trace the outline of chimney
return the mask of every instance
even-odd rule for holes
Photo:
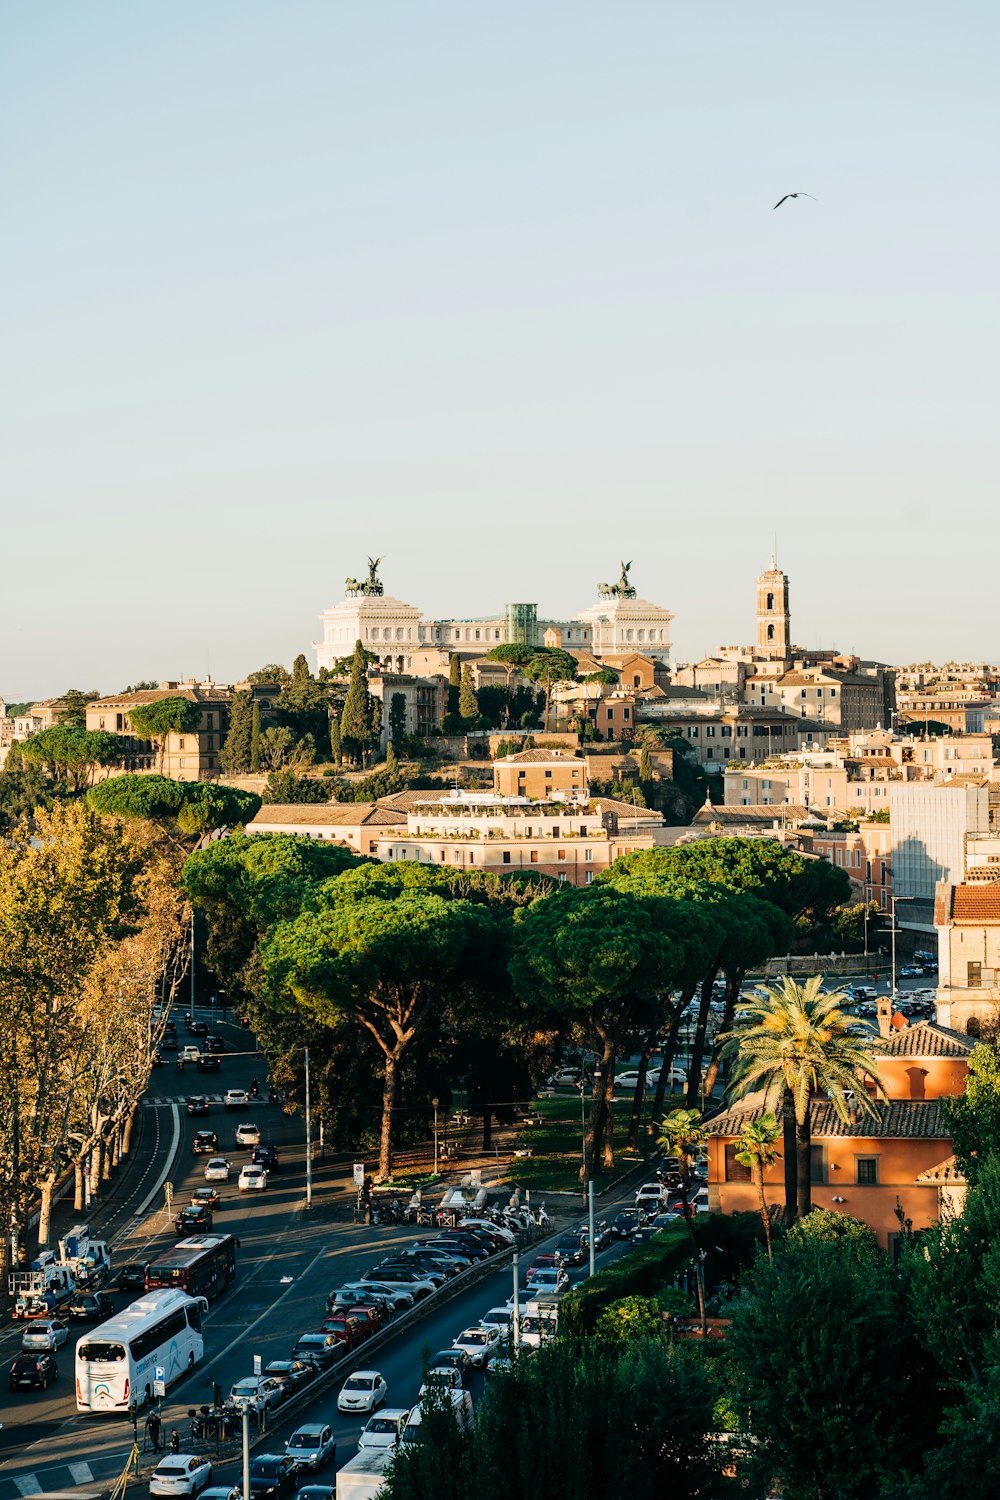
[[[892,1001],[890,996],[882,996],[877,999],[877,1020],[879,1035],[884,1038],[888,1038],[891,1033],[892,1007]]]

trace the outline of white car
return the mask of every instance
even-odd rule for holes
[[[371,1417],[363,1429],[359,1437],[359,1449],[370,1449],[387,1450],[393,1448],[399,1440],[409,1414],[409,1410],[395,1409],[385,1409],[379,1414]]]
[[[569,1284],[568,1274],[561,1268],[544,1268],[537,1271],[529,1289],[529,1293],[533,1299],[543,1295],[560,1295]]]
[[[481,1318],[481,1325],[486,1327],[495,1326],[502,1334],[510,1331],[512,1320],[512,1308],[507,1306],[497,1306],[489,1309]]]
[[[162,1459],[150,1477],[148,1493],[152,1496],[196,1496],[209,1485],[213,1476],[213,1467],[208,1458],[203,1455],[179,1454],[170,1455]]]
[[[224,1108],[246,1107],[249,1103],[249,1096],[246,1090],[238,1088],[231,1088],[226,1091],[224,1098]]]
[[[265,1169],[258,1164],[248,1163],[241,1170],[238,1180],[238,1190],[242,1192],[250,1190],[261,1191],[267,1187],[267,1179],[268,1175]]]
[[[29,1323],[22,1333],[21,1346],[24,1351],[33,1351],[40,1350],[53,1352],[66,1342],[69,1332],[68,1324],[57,1318],[38,1318]]]
[[[658,1209],[668,1196],[664,1185],[659,1182],[650,1182],[642,1185],[638,1190],[635,1197],[635,1207],[647,1210]]]
[[[229,1161],[221,1157],[214,1157],[209,1160],[204,1170],[204,1177],[206,1182],[229,1182],[231,1169]]]
[[[230,1402],[240,1410],[247,1408],[259,1412],[278,1405],[284,1397],[284,1387],[283,1382],[273,1377],[263,1376],[249,1376],[235,1383],[231,1389]]]
[[[179,1062],[186,1064],[192,1064],[197,1065],[201,1060],[201,1051],[198,1045],[184,1045],[179,1054]]]
[[[286,1453],[294,1462],[296,1469],[315,1471],[336,1455],[336,1441],[329,1425],[320,1422],[303,1424],[295,1430],[286,1443]]]
[[[458,1229],[484,1229],[488,1234],[500,1237],[507,1244],[511,1245],[516,1242],[516,1234],[506,1226],[498,1224],[491,1220],[475,1218],[463,1218],[458,1225]]]
[[[413,1307],[416,1298],[409,1286],[391,1286],[380,1281],[357,1281],[347,1283],[341,1288],[341,1292],[360,1291],[372,1292],[383,1299],[394,1313],[408,1310]]]
[[[248,1147],[255,1147],[261,1144],[261,1135],[259,1127],[252,1123],[242,1123],[236,1128],[235,1137],[237,1146]]]
[[[495,1351],[500,1340],[500,1329],[492,1325],[478,1325],[464,1330],[453,1342],[453,1347],[468,1354],[471,1364],[478,1367],[486,1365]]]
[[[355,1372],[348,1377],[338,1397],[338,1410],[343,1413],[358,1411],[372,1413],[387,1399],[388,1385],[381,1373],[375,1370],[362,1370]]]

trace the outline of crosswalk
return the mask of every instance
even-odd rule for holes
[[[171,1104],[178,1104],[184,1113],[184,1099],[176,1096],[145,1096],[142,1103],[147,1107],[156,1107],[167,1106]],[[224,1094],[199,1094],[198,1097],[204,1098],[209,1105],[224,1103]]]
[[[90,1464],[79,1461],[56,1466],[35,1472],[23,1472],[4,1480],[0,1477],[0,1500],[33,1500],[33,1497],[44,1496],[46,1500],[99,1500],[99,1490],[89,1495],[78,1486],[99,1484]]]

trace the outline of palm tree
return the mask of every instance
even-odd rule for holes
[[[806,1215],[811,1209],[811,1141],[810,1102],[815,1092],[827,1093],[839,1118],[850,1121],[849,1093],[863,1112],[877,1118],[878,1110],[864,1085],[869,1079],[885,1094],[885,1085],[866,1046],[872,1031],[863,1028],[844,1008],[847,998],[841,991],[821,992],[822,976],[816,975],[801,984],[785,975],[776,985],[765,987],[759,999],[739,1009],[749,1022],[722,1037],[725,1052],[738,1056],[728,1092],[743,1095],[762,1086],[772,1108],[780,1099],[787,1124],[794,1118],[796,1178],[794,1194],[786,1171],[786,1209],[789,1218]]]
[[[666,1153],[677,1156],[680,1166],[681,1194],[683,1214],[691,1243],[696,1277],[696,1285],[703,1340],[707,1333],[702,1261],[694,1231],[690,1197],[695,1165],[695,1153],[704,1144],[706,1137],[702,1116],[699,1111],[691,1109],[676,1109],[664,1118],[657,1144]]]
[[[739,1164],[750,1168],[752,1180],[758,1192],[759,1207],[764,1229],[768,1258],[772,1259],[771,1224],[764,1188],[764,1174],[781,1156],[773,1147],[781,1132],[773,1112],[767,1112],[757,1122],[747,1121],[735,1143],[735,1159]]]

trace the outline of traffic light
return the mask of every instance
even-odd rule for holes
[[[129,1419],[134,1425],[137,1420],[138,1410],[136,1401],[133,1399],[130,1403],[128,1409],[128,1415]]]

